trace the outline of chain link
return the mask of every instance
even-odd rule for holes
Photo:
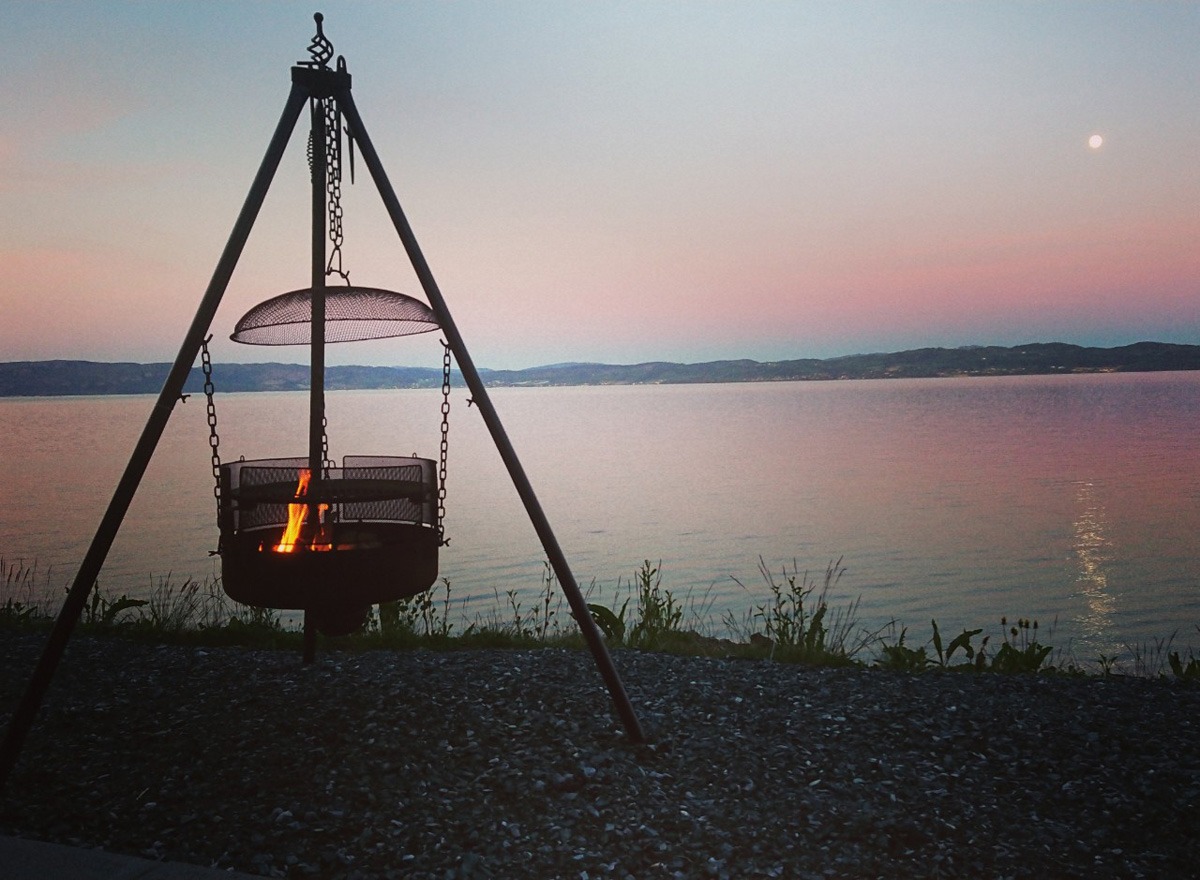
[[[444,523],[447,475],[449,418],[450,408],[451,348],[447,342],[441,341],[444,347],[442,392],[443,396],[441,407],[442,418],[439,463],[439,477],[437,525],[440,544],[447,545],[450,539],[445,538]]]
[[[212,366],[208,343],[213,337],[209,336],[202,341],[201,350],[201,361],[204,378],[204,384],[203,388],[207,403],[207,419],[210,431],[209,441],[211,450],[211,459],[214,482],[213,494],[216,501],[218,522],[220,524],[222,500],[221,489],[221,462],[219,452],[219,444],[220,440],[217,428],[217,419],[214,396],[215,388],[212,378]]]

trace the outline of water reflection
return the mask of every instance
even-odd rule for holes
[[[1074,524],[1074,550],[1078,567],[1076,597],[1084,598],[1087,610],[1076,619],[1085,642],[1101,641],[1112,630],[1115,601],[1109,590],[1108,567],[1113,560],[1113,547],[1108,535],[1108,526],[1106,510],[1092,481],[1081,480],[1073,483],[1078,514]]]

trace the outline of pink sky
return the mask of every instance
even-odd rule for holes
[[[1200,343],[1200,124],[1194,102],[1200,87],[1200,8],[1187,3],[681,3],[546,4],[323,3],[327,33],[353,73],[355,98],[475,361],[496,368],[575,360],[618,362],[819,357],[930,345],[1011,344],[1039,340],[1111,345],[1147,339]],[[310,8],[296,3],[153,5],[102,2],[11,5],[0,38],[17,67],[0,98],[0,254],[4,264],[0,359],[171,360],[178,349],[282,108],[291,65],[302,58],[313,29]],[[305,361],[304,350],[238,346],[226,341],[235,319],[256,302],[307,283],[305,134],[298,131],[214,326],[220,359]],[[354,282],[420,293],[366,175],[346,191],[346,258]],[[403,340],[331,348],[330,363],[433,364],[437,341]]]

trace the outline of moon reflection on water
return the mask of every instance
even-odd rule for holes
[[[1113,559],[1113,549],[1107,534],[1108,528],[1107,513],[1103,502],[1098,496],[1096,484],[1088,479],[1074,482],[1078,515],[1075,521],[1073,546],[1078,567],[1076,596],[1085,600],[1085,610],[1076,619],[1084,638],[1090,642],[1107,641],[1111,634],[1116,603],[1109,589],[1107,568]]]

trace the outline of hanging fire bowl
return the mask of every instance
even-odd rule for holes
[[[314,481],[304,457],[231,462],[221,465],[220,526],[223,588],[230,597],[247,605],[312,612],[327,635],[357,627],[367,606],[412,596],[431,587],[438,572],[437,484],[434,461],[415,457],[345,456],[342,467],[326,468]]]
[[[362,624],[371,605],[412,596],[430,588],[436,579],[441,535],[437,512],[438,485],[435,462],[429,459],[380,456],[346,456],[341,467],[326,467],[313,474],[311,457],[239,461],[221,465],[219,509],[223,588],[233,600],[260,607],[303,610],[329,636],[352,631]],[[384,289],[346,285],[320,289],[325,343],[391,338],[427,332],[440,326],[428,305],[412,297]],[[312,345],[313,288],[305,288],[278,295],[251,308],[236,324],[231,340],[254,345]]]

